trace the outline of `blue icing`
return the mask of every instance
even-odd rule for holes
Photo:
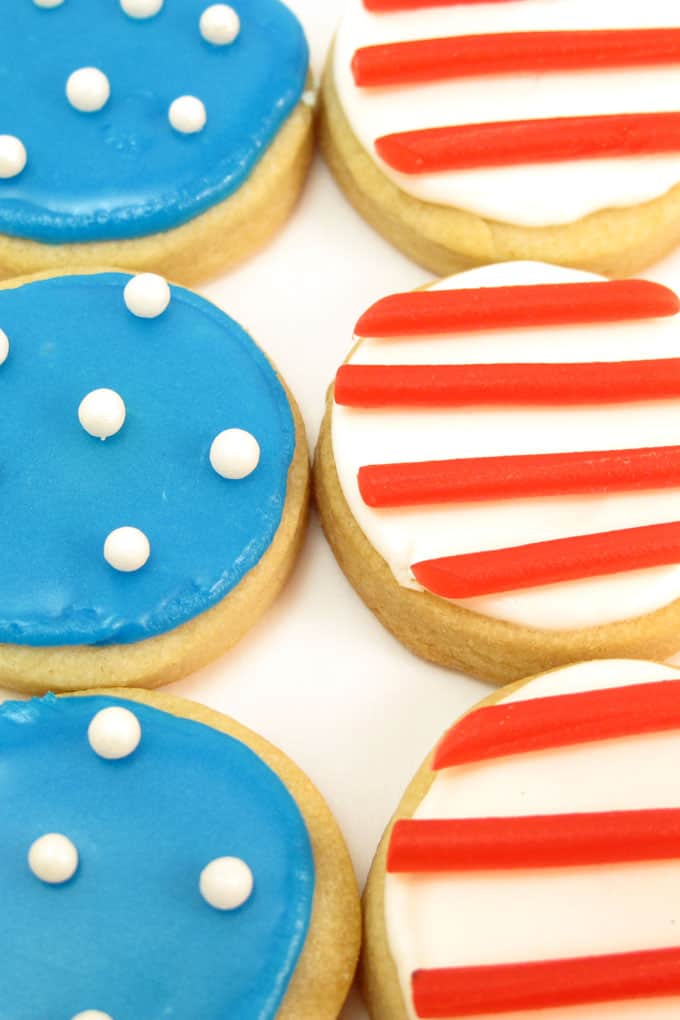
[[[39,8],[30,0],[2,0],[0,7],[0,134],[17,135],[28,149],[28,165],[20,176],[0,181],[0,232],[50,243],[133,238],[178,226],[232,194],[244,183],[300,99],[307,78],[308,48],[300,23],[280,0],[229,0],[241,17],[241,32],[233,45],[213,46],[200,36],[199,17],[212,0],[167,0],[159,15],[145,21],[127,17],[117,0],[68,0],[56,9]],[[100,112],[88,114],[75,110],[64,96],[69,73],[83,66],[96,66],[110,78],[111,99]],[[182,135],[171,128],[167,110],[174,99],[187,93],[202,99],[209,115],[206,128],[196,135]]]
[[[174,286],[168,311],[153,321],[134,317],[127,309],[122,295],[128,276],[115,273],[54,278],[0,291],[0,326],[10,338],[10,354],[0,371],[0,533],[4,535],[0,581],[0,641],[39,646],[131,642],[170,630],[220,601],[256,565],[271,544],[281,520],[296,439],[294,422],[285,390],[264,355],[236,323],[201,297]],[[241,481],[224,480],[210,467],[209,452],[213,437],[232,426],[252,432],[262,448],[257,470]],[[119,434],[103,442],[88,435],[78,422],[77,409],[85,394],[103,386],[119,392],[127,405],[127,419]],[[103,543],[111,530],[128,525],[140,528],[151,541],[151,558],[141,570],[127,574],[112,569],[103,558]]]
[[[278,777],[244,744],[201,724],[172,716],[145,705],[98,697],[48,699],[0,706],[0,903],[0,1016],[5,1020],[68,1020],[86,1009],[100,1010],[119,1020],[268,1020],[276,1016],[307,936],[314,890],[314,864],[308,833],[296,803]],[[244,906],[233,912],[216,911],[202,899],[198,886],[199,875],[208,862],[223,855],[244,859],[254,874],[254,893]],[[132,709],[142,725],[142,742],[132,757],[114,762],[100,759],[86,740],[89,722],[98,710],[117,703]],[[31,842],[47,832],[63,832],[78,848],[81,863],[74,879],[62,886],[47,886],[28,869],[27,856]]]

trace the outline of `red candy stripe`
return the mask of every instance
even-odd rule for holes
[[[376,152],[392,169],[410,175],[475,168],[546,163],[574,160],[653,155],[680,152],[680,112],[632,114],[546,119],[478,124],[426,129],[392,134],[376,139]]]
[[[454,6],[472,5],[487,2],[487,3],[508,2],[508,0],[364,0],[364,6],[367,10],[380,13],[399,11],[414,10],[429,7]]]
[[[680,298],[666,286],[644,280],[630,280],[417,291],[388,296],[374,304],[358,321],[354,332],[360,337],[387,338],[402,336],[421,336],[516,328],[607,323],[674,316],[680,311]]]
[[[393,43],[360,48],[354,55],[352,66],[355,83],[361,87],[380,87],[476,76],[526,72],[544,72],[633,67],[677,63],[680,59],[680,30],[660,28],[611,31],[564,31],[464,36]]]
[[[340,405],[365,408],[395,407],[420,408],[508,405],[538,406],[599,404],[671,399],[680,396],[680,358],[615,363],[559,364],[526,364],[413,366],[345,365],[338,370],[335,386],[335,402]]]
[[[564,1007],[586,1004],[680,995],[680,948],[667,949],[540,962],[415,971],[412,981],[416,1015],[424,1020],[435,1018],[454,1018]]]
[[[429,505],[442,503],[566,495],[581,493],[603,493],[680,486],[680,446],[596,452],[506,456],[364,466],[359,469],[358,480],[362,498],[368,506],[378,508]]]
[[[443,598],[461,599],[659,566],[680,563],[680,522],[673,522],[541,542],[512,547],[422,561],[411,566],[414,577],[428,591]]]
[[[433,768],[437,770],[513,755],[651,733],[657,733],[680,729],[680,681],[669,680],[650,684],[644,684],[513,702],[504,702],[471,712],[450,729],[440,743],[435,753]]]
[[[402,820],[395,823],[388,852],[387,869],[388,873],[421,873],[589,866],[630,862],[680,859],[680,811],[675,809],[655,810],[499,818],[439,820]]]

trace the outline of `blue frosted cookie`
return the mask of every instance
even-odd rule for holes
[[[308,492],[308,462],[303,428],[285,387],[267,358],[240,326],[209,302],[152,274],[100,273],[36,279],[0,289],[0,392],[4,450],[0,475],[0,525],[4,536],[0,574],[0,684],[25,691],[70,690],[109,685],[155,686],[183,676],[233,645],[275,597],[292,567],[304,529]]]
[[[229,719],[196,704],[156,694],[133,692],[127,697],[86,695],[0,704],[0,744],[2,748],[0,842],[0,894],[3,905],[0,945],[1,1015],[12,1020],[292,1020],[336,1020],[352,978],[360,940],[358,899],[350,861],[333,817],[310,781],[279,751]]]
[[[303,183],[312,148],[312,107],[307,100],[308,48],[302,26],[281,0],[236,0],[231,4],[210,4],[208,0],[4,0],[0,10],[0,274],[11,275],[73,265],[115,265],[135,269],[153,269],[185,282],[221,269],[252,251],[284,221]]]

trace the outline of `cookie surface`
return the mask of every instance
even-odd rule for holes
[[[347,852],[330,812],[307,778],[277,750],[225,717],[190,702],[133,691],[122,698],[112,693],[0,705],[0,728],[3,733],[3,801],[9,805],[0,837],[5,865],[7,923],[3,957],[13,980],[4,997],[5,1008],[17,1019],[56,1011],[70,1019],[91,1008],[115,1020],[124,1016],[184,1017],[198,1010],[203,1017],[284,1018],[307,1015],[334,1020],[350,984],[358,946],[358,910],[356,890]],[[39,848],[56,835],[75,848],[75,868],[68,878],[54,873],[55,861]],[[131,720],[137,727],[136,741],[125,745]]]
[[[196,656],[204,662],[234,642],[274,598],[292,564],[304,525],[307,488],[306,446],[297,413],[276,371],[242,328],[203,298],[153,277],[98,273],[35,280],[0,290],[0,316],[9,351],[0,368],[0,382],[15,465],[9,474],[2,513],[8,536],[0,596],[0,674],[8,685],[69,689],[85,686],[92,670],[103,683],[162,683],[166,667],[181,676]],[[112,401],[118,415],[112,423],[104,415]]]
[[[370,0],[351,0],[341,22],[324,83],[323,144],[332,169],[359,211],[396,245],[440,275],[483,262],[532,257],[610,274],[635,272],[677,244],[680,169],[677,103],[666,85],[679,77],[678,29],[662,0],[641,7],[559,0],[550,6],[517,0],[504,4],[444,3],[375,3]]]
[[[243,252],[254,243],[266,203],[275,226],[300,185],[308,153],[311,112],[300,103],[308,74],[308,50],[302,27],[280,0],[243,0],[237,8],[194,0],[137,7],[113,0],[47,6],[14,0],[0,14],[1,58],[5,71],[0,168],[0,263],[9,272],[28,272],[63,264],[106,264],[156,268],[183,279],[219,264],[216,230],[229,224],[240,227]],[[37,45],[41,52],[41,75],[34,74],[32,54]],[[234,255],[234,245],[222,242],[224,265]],[[23,159],[11,159],[18,145]]]
[[[365,989],[373,1020],[471,1016],[589,1020],[615,1016],[638,1020],[676,1016],[680,994],[674,902],[680,834],[678,793],[671,778],[677,753],[679,672],[669,667],[640,661],[612,660],[573,665],[522,683],[482,703],[451,729],[409,788],[374,862],[366,897]]]
[[[390,297],[371,308],[357,325],[357,345],[337,375],[317,453],[316,486],[324,527],[343,569],[369,606],[396,635],[421,656],[489,679],[505,681],[581,658],[629,654],[665,658],[677,650],[676,630],[680,587],[677,515],[678,466],[676,333],[678,301],[673,291],[642,281],[609,282],[584,274],[532,262],[479,269],[433,286],[429,291]]]

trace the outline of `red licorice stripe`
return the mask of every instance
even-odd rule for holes
[[[680,563],[680,522],[674,522],[527,544],[520,546],[453,556],[419,562],[411,567],[415,578],[426,590],[442,598],[462,599],[660,566]]]
[[[680,152],[680,112],[631,114],[499,122],[426,129],[392,134],[376,139],[375,146],[379,157],[394,170],[411,175],[477,168],[546,163],[590,159],[655,155]]]
[[[607,323],[674,316],[680,311],[680,300],[674,292],[661,284],[639,279],[625,280],[417,291],[391,295],[377,302],[359,320],[355,329],[357,337],[394,338],[401,336],[424,336],[503,329]]]
[[[420,408],[482,406],[539,406],[623,403],[677,398],[680,394],[680,358],[613,363],[559,364],[436,365],[381,366],[377,365],[344,365],[337,372],[334,395],[336,404],[361,408]]]
[[[539,962],[415,971],[412,980],[415,1014],[424,1020],[498,1014],[600,1003],[680,995],[680,948],[666,949]]]
[[[429,7],[473,5],[483,3],[509,2],[509,0],[364,0],[364,6],[367,10],[375,12],[388,12],[414,10]]]
[[[398,507],[458,502],[554,496],[583,493],[619,492],[680,486],[680,446],[594,452],[506,456],[364,466],[359,469],[358,480],[361,497],[367,505],[376,508]]]
[[[508,701],[473,711],[464,717],[448,731],[436,749],[433,765],[435,771],[447,768],[514,755],[652,733],[680,729],[680,681],[669,680],[650,684],[642,684],[512,702]]]
[[[680,809],[635,811],[498,818],[438,820],[400,820],[394,826],[388,852],[387,869],[388,873],[418,873],[593,866],[615,863],[680,859]]]
[[[359,87],[381,87],[477,76],[527,72],[544,72],[635,67],[677,63],[680,59],[680,29],[650,29],[590,31],[558,31],[449,37],[376,45],[357,49],[351,66],[355,82]]]

